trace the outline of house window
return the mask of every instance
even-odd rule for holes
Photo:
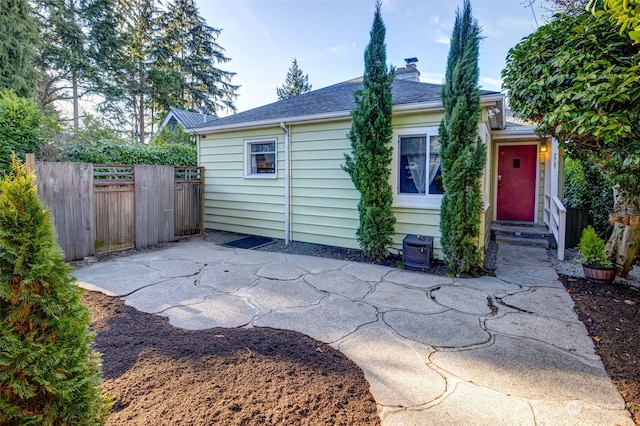
[[[272,177],[270,178],[276,177],[276,167],[277,163],[276,159],[277,155],[277,144],[276,140],[257,140],[253,141],[245,141],[245,177]]]
[[[439,195],[443,194],[440,160],[440,146],[437,133],[433,132],[424,134],[402,135],[398,136],[398,146],[397,151],[398,155],[397,194],[405,196],[426,197],[432,195]]]

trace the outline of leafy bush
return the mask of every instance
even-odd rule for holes
[[[94,142],[82,145],[67,143],[64,150],[62,161],[94,163],[101,164],[135,164],[158,165],[170,165],[193,166],[197,165],[196,147],[180,144],[157,146],[140,145],[134,142]]]
[[[191,142],[189,135],[181,129],[174,131],[168,129],[160,132],[158,141],[150,145],[142,145],[136,142],[122,138],[115,130],[89,115],[84,118],[81,128],[68,135],[65,140],[57,142],[51,142],[49,150],[59,153],[57,161],[82,162],[100,164],[132,164],[193,166],[197,165],[197,156],[195,144]]]
[[[149,145],[154,146],[164,146],[174,144],[179,144],[186,145],[195,146],[195,139],[191,137],[191,135],[186,132],[183,126],[180,124],[173,128],[169,126],[163,127],[161,131],[153,138]]]
[[[34,153],[38,151],[42,140],[42,126],[43,117],[34,99],[18,97],[15,93],[7,89],[0,91],[0,174],[4,171],[10,171],[12,152],[20,159],[24,159],[26,153]]]
[[[607,238],[611,233],[612,228],[608,220],[608,208],[612,207],[614,203],[612,189],[607,185],[605,177],[599,167],[592,162],[585,160],[572,159],[568,158],[565,164],[565,176],[564,197],[563,204],[569,208],[584,209],[588,211],[594,228],[600,238]]]
[[[80,303],[80,291],[74,284],[74,280],[58,246],[51,218],[38,199],[32,176],[14,157],[11,172],[0,181],[0,425],[61,425],[102,425],[108,407],[100,393],[100,358],[91,350],[93,335],[89,330],[89,311]]]

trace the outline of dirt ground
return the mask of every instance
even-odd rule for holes
[[[92,326],[96,333],[95,349],[103,354],[104,390],[113,397],[114,404],[106,425],[256,425],[260,424],[335,425],[380,425],[375,403],[361,370],[343,355],[329,346],[295,332],[263,328],[190,331],[174,328],[163,318],[139,312],[117,299],[88,291],[83,298],[94,318]],[[585,324],[608,373],[621,393],[636,423],[640,426],[640,325],[640,288],[617,283],[609,286],[593,284],[584,279],[560,275],[560,279],[574,301],[579,318]],[[292,252],[360,261],[372,261],[352,250],[305,244],[285,249],[276,243],[261,250]],[[487,253],[485,268],[490,270],[495,262],[495,248]],[[206,239],[216,243],[235,237],[218,233]],[[436,261],[427,272],[444,274],[444,266]],[[386,261],[391,266],[396,259]]]
[[[560,278],[575,304],[575,309],[581,321],[585,324],[608,373],[624,399],[636,423],[640,424],[640,288],[618,283],[611,285],[594,284],[584,279],[560,275]]]
[[[120,299],[93,292],[86,292],[83,299],[93,315],[92,329],[97,333],[94,348],[103,355],[103,389],[114,401],[106,425],[259,425],[270,424],[323,425],[378,425],[379,421],[374,400],[361,370],[343,355],[329,346],[295,332],[264,328],[242,329],[212,329],[201,331],[190,331],[174,328],[163,318],[143,313],[123,304]]]

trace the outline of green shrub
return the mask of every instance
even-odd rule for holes
[[[89,311],[80,303],[80,291],[75,285],[68,265],[64,262],[62,252],[57,245],[52,221],[37,197],[32,174],[27,174],[25,167],[14,158],[11,172],[0,181],[0,425],[98,425],[103,423],[107,408],[100,391],[100,358],[91,350],[93,335],[89,330]]]
[[[62,161],[94,163],[99,164],[135,164],[158,165],[197,166],[197,155],[195,146],[180,144],[174,144],[158,146],[141,145],[134,142],[107,141],[105,142],[95,142],[83,144],[69,143],[65,145]]]
[[[563,204],[568,208],[584,209],[588,211],[591,219],[592,224],[597,234],[602,238],[608,238],[612,231],[612,227],[608,220],[608,208],[612,207],[614,203],[612,189],[607,185],[605,177],[599,167],[590,161],[567,158],[565,164],[565,179]]]
[[[195,146],[195,139],[185,131],[184,126],[179,124],[175,127],[165,126],[152,140],[149,144],[151,146],[165,146],[175,144],[180,144],[184,145]]]
[[[607,258],[605,250],[605,241],[598,236],[595,230],[592,226],[588,226],[583,232],[578,246],[580,255],[582,259],[582,263],[593,266],[602,267],[609,267],[613,264]]]
[[[15,93],[6,89],[0,92],[0,174],[4,172],[8,172],[11,166],[11,157],[13,152],[19,158],[24,160],[26,153],[36,153],[39,149],[42,139],[42,127],[43,117],[34,99],[18,97]]]

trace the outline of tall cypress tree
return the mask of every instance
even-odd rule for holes
[[[311,91],[312,87],[308,80],[308,75],[303,72],[299,67],[295,57],[291,66],[287,73],[286,80],[283,86],[276,89],[278,98],[280,100],[287,99]]]
[[[481,257],[478,249],[479,225],[482,206],[480,182],[485,162],[486,149],[478,135],[478,122],[481,114],[478,85],[479,73],[478,62],[480,35],[480,27],[473,17],[469,0],[465,0],[463,11],[457,10],[448,59],[445,83],[442,92],[445,113],[440,128],[442,179],[445,190],[442,201],[440,225],[442,246],[449,272],[456,275],[476,272],[481,263]]]
[[[30,97],[34,94],[38,77],[38,73],[35,66],[35,47],[38,43],[37,25],[30,6],[28,0],[1,0],[0,5],[0,89],[9,89],[15,92],[19,97]]]
[[[365,67],[363,79],[363,89],[355,94],[356,107],[352,112],[352,126],[348,136],[351,141],[352,154],[345,154],[346,163],[342,168],[350,175],[355,187],[360,193],[360,200],[358,205],[359,217],[359,226],[356,233],[360,246],[369,257],[383,258],[387,256],[387,247],[392,243],[395,221],[392,209],[392,190],[389,180],[392,151],[391,141],[392,135],[392,102],[391,87],[395,74],[394,68],[387,70],[385,36],[386,30],[381,15],[381,2],[377,1],[369,42],[364,55]]]
[[[0,425],[97,425],[103,423],[107,408],[101,395],[99,356],[91,351],[93,335],[89,330],[89,311],[80,303],[80,291],[76,286],[56,241],[52,220],[38,199],[32,174],[27,174],[25,167],[14,158],[12,172],[0,180]]]

